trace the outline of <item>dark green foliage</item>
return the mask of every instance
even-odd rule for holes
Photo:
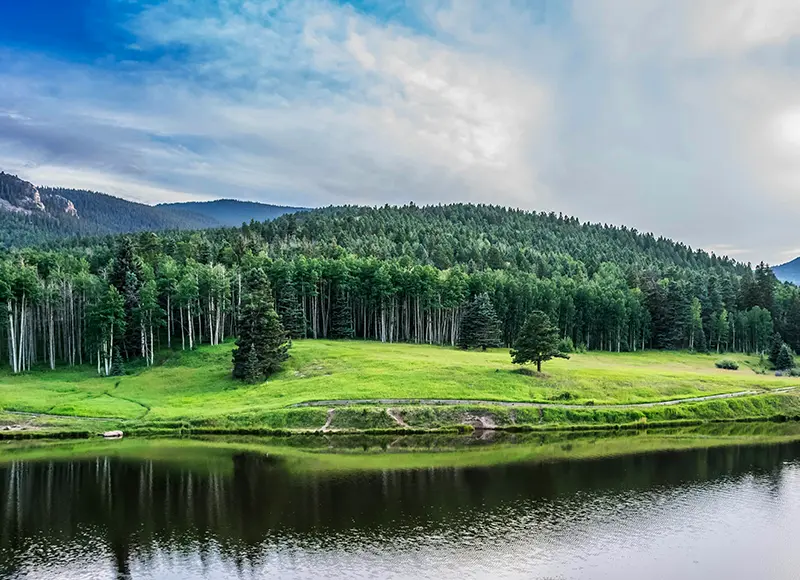
[[[716,362],[715,365],[718,368],[726,370],[738,370],[739,366],[737,362],[729,359],[723,359]]]
[[[112,376],[121,376],[125,375],[125,369],[123,360],[120,348],[117,345],[114,349],[111,367],[109,375]]]
[[[565,354],[560,352],[558,330],[552,323],[545,313],[537,310],[532,312],[527,319],[511,351],[512,363],[521,365],[530,362],[535,362],[537,366],[537,371],[541,372],[541,363],[556,357],[570,358]]]
[[[794,368],[794,356],[791,349],[788,345],[784,344],[781,347],[781,348],[775,364],[776,368],[780,370],[786,370]]]
[[[289,338],[294,339],[304,338],[307,334],[307,325],[305,313],[300,303],[294,283],[286,282],[280,292],[280,304],[279,309],[281,322]]]
[[[571,337],[567,337],[560,340],[557,349],[559,352],[567,354],[575,352],[575,347],[573,341]]]
[[[352,319],[352,313],[349,302],[348,296],[342,291],[337,291],[334,300],[332,311],[330,337],[336,339],[350,339],[354,337],[354,331]]]
[[[289,345],[285,331],[275,310],[269,280],[262,269],[256,268],[249,271],[246,278],[244,297],[238,320],[239,335],[233,354],[233,377],[250,382],[257,382],[266,378],[280,369],[282,362],[288,358]],[[256,360],[251,360],[254,352]]]
[[[49,308],[54,310],[55,361],[59,364],[96,363],[99,355],[110,366],[109,336],[94,313],[110,280],[124,301],[126,336],[113,336],[126,359],[167,346],[186,349],[239,335],[238,321],[249,291],[239,283],[254,268],[263,268],[275,291],[274,300],[287,333],[294,338],[348,336],[365,339],[457,345],[461,316],[477,295],[490,305],[499,321],[501,344],[513,344],[529,311],[545,311],[561,337],[584,350],[628,351],[661,348],[770,353],[771,335],[777,330],[794,350],[800,349],[800,289],[777,283],[766,264],[756,269],[630,229],[583,223],[574,218],[481,205],[412,206],[328,208],[286,215],[268,223],[248,223],[239,228],[64,240],[51,247],[7,251],[0,256],[0,290],[19,311],[23,295],[32,315],[26,331],[37,346],[26,365],[47,362]],[[77,211],[90,211],[92,195],[75,197]],[[12,339],[7,328],[0,327],[0,342],[5,350]],[[3,213],[1,230],[16,217]],[[43,201],[58,206],[49,191]],[[42,217],[55,228],[62,221]],[[24,228],[33,217],[21,216]],[[31,236],[31,242],[54,239]],[[462,337],[471,341],[469,327]]]
[[[459,346],[464,349],[479,347],[484,350],[490,347],[497,347],[501,345],[500,323],[488,294],[483,293],[476,296],[464,311],[461,320],[459,334]]]
[[[242,376],[240,378],[246,382],[254,384],[260,382],[264,378],[263,374],[260,370],[259,358],[254,344],[250,344],[242,372]]]
[[[142,281],[142,271],[141,262],[136,253],[135,241],[130,237],[124,235],[119,240],[109,279],[110,283],[120,294],[124,299],[125,322],[126,334],[120,340],[123,355],[127,358],[134,356],[139,346],[138,330],[134,318],[139,305],[139,292]]]
[[[770,349],[769,360],[773,365],[777,365],[778,359],[780,355],[781,350],[785,343],[781,336],[779,332],[775,332],[772,336],[771,341],[771,345]]]

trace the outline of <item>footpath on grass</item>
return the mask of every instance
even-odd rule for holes
[[[672,400],[614,405],[591,405],[458,399],[354,399],[306,401],[279,409],[200,418],[186,417],[178,420],[124,419],[110,417],[58,415],[18,412],[7,410],[0,414],[0,439],[60,437],[91,437],[108,430],[123,430],[127,436],[242,434],[266,435],[420,433],[463,431],[514,431],[649,428],[723,422],[800,420],[800,386],[770,390],[751,390]]]
[[[699,402],[767,394],[788,393],[794,391],[800,387],[787,387],[770,391],[764,390],[753,390],[651,402],[610,405],[583,405],[563,403],[498,401],[466,399],[433,399],[421,398],[409,399],[391,398],[369,399],[347,399],[308,401],[290,405],[289,407],[334,407],[380,405],[476,405],[497,406],[515,408],[532,408],[585,409],[590,407],[596,409],[629,409],[676,405],[687,403]]]

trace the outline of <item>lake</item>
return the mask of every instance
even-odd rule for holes
[[[800,445],[796,425],[748,437],[754,444],[742,444],[743,433],[590,434],[478,437],[309,438],[305,440],[224,439],[197,441],[132,440],[55,443],[0,443],[0,579],[67,579],[390,578],[661,579],[752,578],[795,579],[800,569]]]

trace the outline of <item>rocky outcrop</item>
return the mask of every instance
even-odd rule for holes
[[[65,216],[77,218],[78,213],[72,201],[60,195],[48,193],[43,195],[34,185],[15,176],[0,172],[0,212],[7,212],[28,215],[40,215],[54,217],[60,217]]]
[[[78,213],[72,201],[60,195],[49,193],[47,193],[40,196],[44,203],[47,212],[53,215],[65,215],[76,218],[78,217]]]

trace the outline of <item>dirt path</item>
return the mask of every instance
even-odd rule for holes
[[[512,407],[583,409],[591,408],[598,409],[620,409],[647,408],[663,406],[671,406],[685,403],[700,402],[712,400],[735,398],[774,393],[784,393],[796,390],[800,387],[787,387],[774,390],[752,390],[721,394],[654,402],[622,404],[614,405],[579,405],[575,404],[523,402],[459,399],[350,399],[311,401],[291,405],[291,407],[315,407],[319,406],[336,407],[355,405],[477,405]],[[386,409],[388,415],[390,409]]]
[[[16,411],[8,409],[5,409],[0,412],[8,414],[32,417],[71,419],[78,419],[92,421],[115,421],[126,420],[119,417],[103,417],[91,416],[67,415],[44,413],[36,413],[32,412]]]
[[[391,418],[401,427],[405,428],[409,428],[411,426],[407,425],[400,414],[390,408],[386,408],[386,414]]]
[[[327,413],[326,422],[320,430],[321,432],[325,432],[330,430],[330,426],[335,415],[335,409],[329,409]]]

